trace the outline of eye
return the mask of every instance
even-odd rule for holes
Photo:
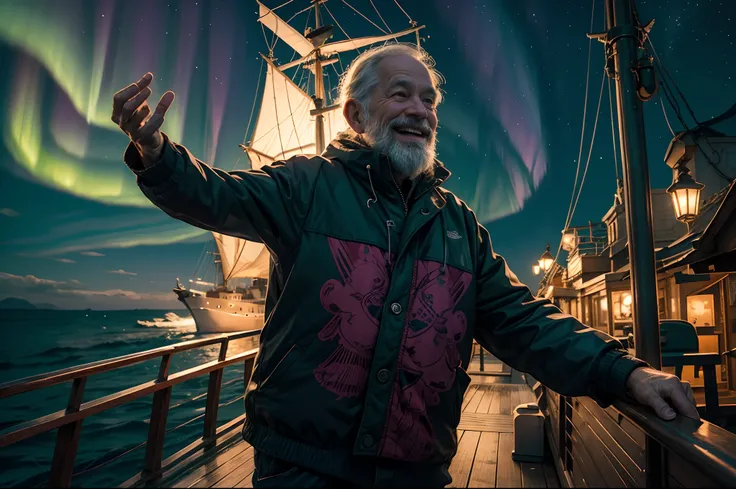
[[[400,91],[394,92],[394,97],[402,98],[406,98],[408,96],[407,92],[402,90],[403,91]]]

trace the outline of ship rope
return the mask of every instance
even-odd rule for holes
[[[383,23],[387,30],[390,32],[391,30],[390,28],[384,19],[381,15],[379,10],[378,9],[375,5],[373,1],[374,0],[370,0],[370,2],[376,13],[380,19]]]
[[[563,230],[568,228],[572,220],[573,214],[573,208],[576,203],[576,191],[582,163],[582,155],[587,117],[587,111],[589,87],[592,45],[593,39],[589,38],[588,48],[586,80],[582,123],[578,157],[576,161],[577,165],[573,188]],[[548,282],[552,279],[555,267],[545,272],[540,284],[540,289],[546,288]],[[596,0],[592,0],[589,32],[593,32]],[[554,263],[556,263],[562,249],[562,242],[560,239],[554,259]]]
[[[395,3],[401,11],[402,11],[409,21],[409,23],[413,25],[414,23],[413,19],[409,15],[401,6],[398,0],[394,0]]]
[[[347,0],[342,0],[343,3],[349,7],[358,14],[375,27],[385,34],[388,34],[390,31],[390,28],[388,32],[384,30],[380,27],[374,22],[357,9],[347,2]],[[337,21],[334,16],[330,13],[330,15],[348,39],[351,39]],[[325,4],[322,5],[328,10],[326,11],[330,12],[328,6]]]

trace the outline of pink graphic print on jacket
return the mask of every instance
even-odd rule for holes
[[[399,371],[394,387],[380,455],[400,460],[421,461],[431,456],[434,445],[434,432],[427,413],[427,407],[440,404],[440,393],[449,391],[454,384],[457,368],[462,364],[457,346],[466,334],[467,322],[465,314],[454,309],[467,290],[472,278],[471,274],[448,266],[445,275],[441,272],[439,262],[418,261],[417,265],[416,284],[411,292],[409,316],[400,358]]]
[[[336,394],[339,398],[360,396],[364,392],[380,324],[370,310],[379,311],[384,303],[389,284],[389,266],[388,254],[375,247],[364,244],[328,238],[329,246],[342,280],[330,279],[321,287],[320,296],[323,307],[335,315],[318,334],[319,340],[328,341],[338,338],[338,346],[334,352],[314,370],[314,376],[319,384]]]

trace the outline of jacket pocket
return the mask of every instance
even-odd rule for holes
[[[295,343],[279,361],[272,371],[260,385],[259,390],[267,389],[274,384],[278,384],[278,380],[298,361],[301,355],[301,350]]]
[[[462,406],[465,392],[471,381],[470,377],[462,367],[458,367],[456,370],[456,376],[454,389],[456,395],[454,401],[454,428],[459,424],[462,412]]]

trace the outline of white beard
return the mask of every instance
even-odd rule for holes
[[[370,118],[367,122],[365,136],[366,141],[376,150],[387,154],[393,167],[401,176],[411,179],[428,172],[433,168],[436,155],[436,137],[429,127],[426,119],[420,122],[406,117],[397,117],[387,124],[383,124]],[[405,142],[396,140],[393,127],[401,125],[414,125],[422,126],[431,133],[431,137],[425,142]]]

